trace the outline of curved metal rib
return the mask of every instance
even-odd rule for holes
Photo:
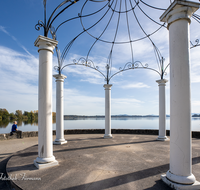
[[[62,72],[62,70],[66,67],[74,65],[75,66],[76,65],[85,66],[92,69],[96,70],[98,72],[106,79],[106,76],[99,70],[98,66],[95,66],[93,62],[90,60],[86,60],[85,58],[81,57],[77,62],[74,58],[73,63],[69,64],[66,65],[62,67],[60,71]]]

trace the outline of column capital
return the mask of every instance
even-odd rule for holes
[[[102,86],[106,89],[104,90],[111,90],[112,84],[104,84],[104,86]]]
[[[160,85],[158,86],[165,85],[167,84],[164,84],[168,82],[168,80],[164,79],[159,79],[161,80],[156,80],[156,82]]]
[[[64,79],[68,77],[62,74],[56,74],[52,76],[56,79],[56,83],[58,81],[64,82]]]
[[[47,50],[52,52],[52,54],[55,47],[58,43],[58,41],[54,40],[44,36],[39,35],[35,42],[34,43],[35,46],[39,48],[38,51],[39,52],[41,50]]]
[[[186,0],[175,0],[161,16],[160,19],[163,22],[168,22],[168,28],[170,24],[176,21],[181,19],[185,19],[189,21],[190,23],[190,18],[193,13],[197,10],[199,9],[200,3],[188,1]]]

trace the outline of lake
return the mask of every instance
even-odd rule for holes
[[[132,118],[112,118],[111,125],[113,130],[114,129],[158,129],[159,127],[159,118],[157,117],[134,117]],[[105,127],[105,120],[103,119],[87,118],[89,119],[77,120],[64,120],[64,129],[72,130],[73,129],[104,129]],[[18,129],[24,131],[38,131],[38,125],[37,123],[27,124],[23,122],[19,122],[21,123],[18,123]],[[192,131],[200,131],[200,117],[193,117],[192,120]],[[7,133],[11,132],[12,123],[6,123],[8,124],[0,125],[0,134]],[[170,119],[168,116],[166,119],[166,129],[170,130]],[[53,126],[53,130],[57,129],[56,128],[56,124],[54,122]]]

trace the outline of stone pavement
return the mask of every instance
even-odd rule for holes
[[[1,151],[0,149],[0,154],[4,156],[8,156],[17,151],[8,161],[6,168],[9,176],[18,180],[13,180],[16,185],[22,189],[33,190],[31,189],[52,190],[81,190],[85,189],[92,190],[104,189],[115,190],[167,190],[171,189],[161,181],[160,175],[166,173],[169,168],[169,141],[162,142],[155,140],[157,136],[151,135],[117,134],[114,134],[114,139],[103,139],[103,134],[81,134],[76,135],[66,135],[65,137],[68,143],[63,145],[53,145],[54,155],[60,164],[51,168],[38,170],[33,164],[34,159],[37,157],[37,137],[4,141],[0,141]],[[193,173],[199,182],[200,180],[200,139],[193,138],[193,153]],[[0,166],[0,170],[7,160],[4,159]]]
[[[38,138],[36,137],[33,137],[29,138],[19,139],[5,140],[1,140],[0,143],[0,174],[4,174],[2,175],[5,176],[6,170],[6,165],[11,156],[15,153],[21,150],[23,150],[34,145],[37,145],[38,143]],[[12,189],[10,185],[9,181],[4,181],[0,180],[0,189],[3,190],[8,190]]]

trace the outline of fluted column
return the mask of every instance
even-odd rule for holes
[[[169,38],[170,64],[170,168],[166,175],[167,179],[173,182],[181,184],[191,184],[195,183],[195,177],[192,173],[191,150],[191,110],[190,87],[190,67],[189,63],[190,57],[190,42],[189,33],[190,27],[189,27],[191,15],[199,8],[199,3],[187,1],[174,1],[170,6],[163,14],[160,18],[163,22],[168,22]]]
[[[63,105],[63,83],[65,78],[67,78],[66,76],[61,74],[53,75],[53,76],[56,80],[56,138],[53,144],[59,145],[66,144],[67,142],[64,138],[64,125],[63,120],[64,122]]]
[[[166,115],[165,98],[165,89],[166,83],[169,81],[165,79],[163,79],[155,81],[158,83],[159,89],[159,135],[157,139],[156,140],[164,141],[169,139],[167,137],[166,134]]]
[[[110,84],[106,84],[104,85],[105,91],[105,133],[104,138],[112,138],[111,129],[111,89],[112,85]]]
[[[39,36],[34,43],[37,48],[38,46],[39,58],[39,75],[38,108],[38,156],[34,162],[35,166],[40,169],[40,168],[49,167],[55,165],[59,164],[58,163],[53,155],[52,132],[52,59],[53,51],[58,42],[49,38],[43,36]]]

